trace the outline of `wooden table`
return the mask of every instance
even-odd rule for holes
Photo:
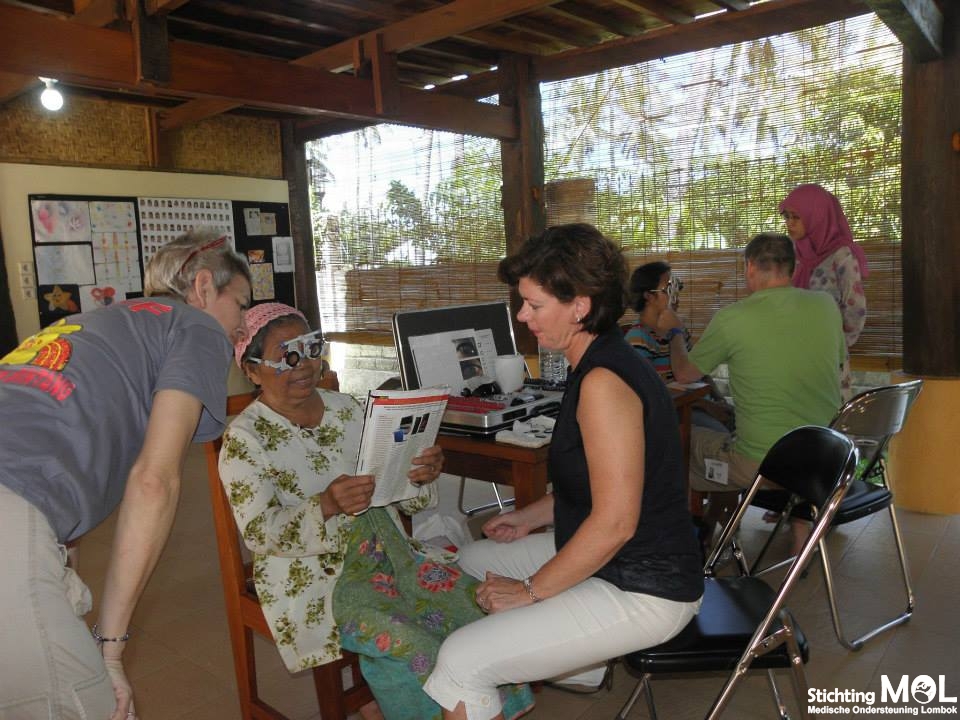
[[[548,446],[528,448],[497,442],[493,440],[450,435],[440,433],[437,442],[443,449],[445,458],[443,472],[513,486],[517,508],[522,508],[546,494]],[[693,403],[708,394],[708,387],[694,389],[669,389],[678,413],[684,465],[687,469],[689,458],[691,416]]]
[[[492,440],[440,434],[436,443],[443,448],[445,460],[443,472],[513,486],[516,506],[520,509],[546,494],[548,445],[537,448],[529,448],[498,442]]]
[[[709,395],[709,388],[706,384],[701,387],[684,389],[670,387],[669,389],[678,413],[678,417],[682,449],[684,476],[684,482],[687,487],[690,513],[699,518],[703,513],[703,493],[689,490],[689,464],[691,425],[693,406],[696,401]]]

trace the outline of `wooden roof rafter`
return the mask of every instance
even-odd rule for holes
[[[487,0],[456,0],[456,1],[406,19],[400,20],[377,33],[358,36],[297,59],[290,63],[334,72],[354,68],[358,54],[363,57],[365,42],[369,44],[375,37],[384,52],[395,53],[475,29],[529,9],[550,4],[558,0],[511,0],[507,2],[491,3]],[[205,117],[232,109],[237,106],[225,102],[218,105],[204,98],[202,106],[191,102],[180,108],[160,113],[158,123],[161,130],[169,130],[187,122],[194,122]]]
[[[426,127],[438,127],[437,118],[451,118],[469,134],[513,139],[515,131],[511,109],[399,87],[394,90],[396,112],[387,117],[377,113],[372,81],[190,43],[172,41],[168,44],[170,82],[155,84],[151,92],[223,101],[299,114],[322,114],[366,120],[388,121]],[[58,31],[59,19],[7,5],[0,5],[0,44],[9,51],[0,55],[0,73],[37,72],[81,84],[142,92],[132,33],[99,28],[78,27],[55,44],[42,41]]]

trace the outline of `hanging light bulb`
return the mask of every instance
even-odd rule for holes
[[[64,101],[63,95],[55,86],[57,80],[50,78],[39,77],[39,79],[44,82],[45,87],[40,96],[40,101],[44,108],[51,111],[58,111],[63,107]]]

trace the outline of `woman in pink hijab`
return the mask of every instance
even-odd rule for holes
[[[793,278],[793,286],[829,292],[837,301],[843,320],[843,328],[848,349],[856,342],[864,326],[866,315],[866,303],[862,280],[868,274],[866,257],[862,249],[854,243],[848,222],[837,198],[818,184],[800,184],[780,204],[779,209],[786,223],[787,232],[795,247],[797,262]]]

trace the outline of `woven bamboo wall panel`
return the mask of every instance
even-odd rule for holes
[[[509,300],[509,290],[496,277],[497,262],[484,263],[456,263],[419,267],[390,267],[347,271],[345,279],[345,304],[354,311],[358,311],[359,321],[350,329],[361,330],[389,331],[389,320],[395,312],[462,304]],[[464,297],[472,298],[465,302]]]
[[[468,296],[470,303],[509,300],[508,290],[496,277],[497,262],[469,264],[444,264],[420,267],[389,267],[347,271],[344,280],[345,304],[358,314],[359,321],[350,330],[389,332],[389,319],[395,312],[462,304]],[[683,280],[684,288],[680,295],[680,314],[695,337],[699,336],[717,310],[748,295],[743,276],[743,254],[741,249],[688,251],[627,256],[630,271],[647,262],[663,260],[670,264],[675,275]],[[899,357],[902,351],[898,340],[901,335],[901,282],[899,264],[900,244],[867,242],[862,244],[869,260],[870,274],[864,283],[868,310],[866,326],[853,350],[854,355],[882,357]],[[636,312],[628,309],[623,322],[635,321]]]
[[[67,97],[63,110],[57,113],[46,112],[39,104],[38,93],[28,91],[0,108],[0,161],[85,166],[99,166],[128,169],[148,167],[148,140],[145,109],[137,106],[103,102],[79,97]]]
[[[209,172],[256,177],[279,179],[283,177],[279,122],[269,119],[224,115],[220,115],[176,130],[163,136],[163,141],[170,144],[167,149],[176,170]]]
[[[27,92],[0,108],[0,162],[13,162],[102,167],[120,169],[150,169],[148,139],[149,135],[148,110],[141,106],[96,100],[68,95],[64,109],[57,113],[46,112],[39,104],[37,92]],[[173,160],[171,169],[175,171],[194,171],[276,179],[282,177],[279,122],[268,119],[223,115],[171,132],[162,138],[168,146],[166,155]]]

